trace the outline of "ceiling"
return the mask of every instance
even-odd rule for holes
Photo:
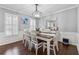
[[[48,15],[49,15],[54,12],[64,9],[75,6],[77,4],[40,4],[38,5],[38,9],[41,13],[42,11],[43,16]],[[24,14],[29,15],[31,16],[35,9],[35,5],[33,4],[0,4],[0,6],[14,10],[18,11],[19,12]]]

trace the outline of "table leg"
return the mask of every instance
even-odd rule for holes
[[[47,41],[47,55],[50,55],[50,41]]]
[[[56,45],[57,51],[59,51],[58,45],[58,41],[57,40]]]

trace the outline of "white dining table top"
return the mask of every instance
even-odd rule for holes
[[[56,34],[52,34],[46,33],[40,33],[41,35],[52,36],[56,36]]]
[[[48,39],[50,38],[45,38],[40,36],[36,36],[36,38],[42,40],[47,41],[51,41],[52,39],[53,38]]]
[[[38,39],[46,41],[50,41],[54,38],[53,37],[57,36],[55,34],[43,33],[38,33],[41,35],[36,37],[38,38]]]

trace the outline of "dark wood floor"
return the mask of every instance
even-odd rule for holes
[[[0,55],[35,55],[35,49],[33,48],[31,52],[26,46],[25,48],[22,42],[23,41],[18,41],[20,42],[14,42],[16,43],[9,44],[2,46],[0,46]],[[67,46],[62,44],[62,43],[59,42],[59,52],[57,52],[57,55],[78,55],[78,52],[76,46],[71,45]],[[47,54],[46,50],[44,53],[42,50],[42,49],[41,47],[38,51],[38,55],[46,55]],[[51,55],[53,55],[53,51],[51,51]]]

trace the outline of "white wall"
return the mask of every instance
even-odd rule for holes
[[[41,18],[39,21],[39,28],[43,28],[44,29],[46,25],[46,19],[45,18]]]
[[[55,15],[57,17],[59,28],[60,26],[60,31],[67,32],[77,32],[77,8],[72,8],[74,9],[67,10],[59,13]]]
[[[9,10],[1,8],[0,9],[0,32],[4,32],[5,30],[5,20],[4,13],[7,13],[5,12],[14,14],[18,15],[19,19],[19,23],[20,21],[21,22],[20,16],[21,18],[22,15],[16,12]],[[20,30],[20,25],[19,28]],[[20,24],[21,24],[21,23],[20,23]]]
[[[79,6],[77,9],[77,31],[79,34]]]
[[[60,29],[61,39],[58,41],[62,41],[63,38],[68,38],[69,39],[69,43],[73,45],[76,45],[76,47],[78,43],[77,34],[77,8],[73,8],[73,9],[66,10],[62,12],[56,14],[53,16],[58,18],[57,19],[58,25]]]
[[[42,19],[41,19],[40,23],[40,27],[45,28],[46,24],[46,20],[56,20],[57,18],[57,23],[60,31],[60,35],[62,37],[58,40],[61,41],[62,41],[63,38],[68,38],[70,43],[70,44],[77,45],[78,42],[77,37],[77,33],[76,35],[77,31],[77,8],[73,8],[71,9],[65,10],[61,12],[48,16]]]
[[[4,16],[3,18],[4,14],[4,13],[2,9],[0,9],[0,32],[4,32],[4,26],[5,28],[4,23]]]
[[[74,9],[67,10],[59,13],[55,15],[57,17],[58,23],[60,29],[61,35],[61,40],[64,38],[68,38],[69,39],[69,43],[75,45],[77,45],[78,42],[77,37],[77,8],[72,8]]]
[[[78,5],[77,12],[77,36],[78,42],[77,46],[78,52],[79,54],[79,7]]]
[[[73,8],[73,9],[66,10],[62,12],[48,16],[41,19],[40,22],[39,26],[43,28],[45,28],[46,24],[46,20],[53,20],[57,19],[57,22],[60,29],[60,31],[67,32],[77,32],[77,8]]]
[[[22,36],[21,32],[23,29],[23,22],[21,18],[21,17],[25,15],[21,14],[20,14],[14,11],[5,9],[4,8],[0,8],[0,45],[2,45],[12,43],[17,41],[22,40]],[[6,12],[18,15],[19,19],[18,23],[19,21],[19,33],[17,35],[11,36],[6,36],[5,33],[5,20],[4,13],[6,13]]]

